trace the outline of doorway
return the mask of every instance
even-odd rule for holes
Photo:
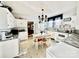
[[[28,37],[32,37],[33,35],[31,34],[34,34],[34,22],[32,21],[28,21]]]

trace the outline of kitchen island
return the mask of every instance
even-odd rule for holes
[[[58,42],[60,43],[56,43],[53,47],[53,45],[50,47],[46,49],[46,57],[49,58],[79,58],[79,48],[74,47],[63,42]]]
[[[79,52],[78,54],[79,50],[79,34],[72,33],[68,33],[57,31],[52,31],[53,35],[54,34],[53,38],[55,39],[54,43],[55,41],[55,45],[51,45],[51,47],[47,48],[46,51],[46,57],[49,58],[50,57],[51,58],[55,57],[53,58],[79,58]],[[60,34],[62,35],[59,35]],[[56,42],[57,41],[59,42]],[[52,43],[53,43],[53,42],[52,41]]]
[[[19,40],[16,38],[12,38],[14,39],[9,39],[1,41],[0,42],[0,58],[9,58],[16,57],[19,53]]]

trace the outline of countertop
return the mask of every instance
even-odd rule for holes
[[[54,30],[49,30],[47,31],[57,32],[64,33],[71,34],[73,33],[64,32],[66,31],[61,31],[53,29]]]
[[[77,48],[79,48],[79,35],[77,34],[73,34],[67,38],[64,42]]]
[[[51,57],[58,58],[79,58],[79,49],[67,44],[63,42],[59,42],[61,43],[57,43],[57,44],[53,46],[53,45],[50,47],[46,49],[46,57],[50,57],[53,58]]]
[[[79,48],[79,33],[78,32],[79,30],[76,31],[71,33],[67,33],[63,31],[54,30],[50,30],[50,32],[57,32],[69,34],[69,38],[68,36],[63,42],[69,45],[71,45],[77,48]]]
[[[0,42],[4,42],[5,41],[17,39],[17,36],[13,36],[15,37],[7,38],[5,39],[7,40],[0,40]]]

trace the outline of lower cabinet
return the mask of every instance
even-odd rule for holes
[[[19,34],[18,39],[23,40],[27,40],[28,38],[28,33],[26,32],[19,32]]]
[[[2,56],[2,47],[0,42],[0,59]]]
[[[4,41],[0,42],[0,58],[9,58],[16,57],[19,53],[19,43],[18,39],[11,39],[13,40]]]
[[[50,47],[46,49],[46,57],[49,58],[79,58],[79,49],[70,45],[63,42],[59,42],[61,43],[55,43],[57,44],[53,45]]]

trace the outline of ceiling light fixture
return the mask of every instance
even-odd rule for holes
[[[44,15],[44,9],[40,10],[42,11],[42,15],[38,16],[39,22],[40,23],[44,21],[45,23],[47,20],[47,15]]]

